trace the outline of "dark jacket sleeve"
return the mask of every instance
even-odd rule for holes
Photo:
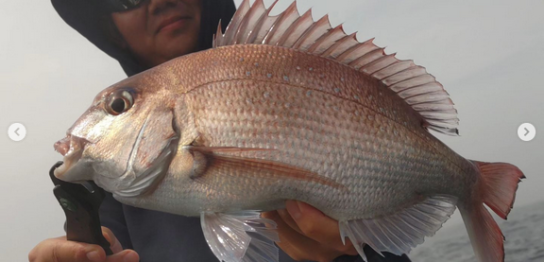
[[[106,196],[100,207],[99,213],[102,226],[104,226],[108,228],[112,231],[123,247],[125,249],[132,249],[133,247],[127,227],[124,214],[123,208],[121,203],[114,199],[111,193],[106,192]]]
[[[365,256],[366,254],[368,261],[366,262],[411,262],[411,260],[406,255],[398,256],[388,253],[383,253],[384,257],[383,257],[377,253],[368,246],[365,246],[364,248]],[[364,260],[359,256],[349,256],[345,255],[347,256],[342,256],[335,259],[333,262],[364,262]]]

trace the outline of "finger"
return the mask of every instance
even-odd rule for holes
[[[286,223],[277,212],[267,212],[266,217],[273,220],[277,223],[277,229],[280,240],[277,244],[280,248],[292,258],[298,261],[302,260],[323,261],[329,261],[343,254],[342,253],[329,247],[324,246],[317,242],[299,233]]]
[[[279,215],[277,211],[268,212],[262,213],[263,217],[270,219],[276,222],[277,226],[276,230],[278,234],[280,240],[276,244],[287,254],[296,261],[300,261],[306,259],[310,259],[300,249],[292,245],[289,237],[290,233],[290,226],[286,224],[283,220]]]
[[[306,236],[326,246],[342,252],[344,254],[355,255],[358,253],[349,240],[347,238],[345,246],[342,240],[339,229],[338,221],[335,220],[327,216],[317,209],[303,202],[288,200],[286,203],[286,209],[302,233]]]
[[[283,220],[286,224],[288,224],[291,228],[295,230],[301,234],[303,234],[302,230],[300,229],[292,217],[288,212],[286,209],[279,209],[281,210],[277,210],[277,211],[279,215]]]
[[[110,248],[114,254],[122,251],[123,249],[122,245],[121,244],[110,229],[106,227],[102,227],[102,232],[107,241],[110,243]]]
[[[106,260],[106,255],[103,249],[97,245],[93,245],[71,241],[67,241],[64,236],[60,238],[50,239],[44,241],[34,248],[29,255],[29,261],[52,262],[100,262]]]
[[[115,255],[108,256],[105,262],[139,262],[139,255],[133,250],[131,250],[127,249],[114,254]]]

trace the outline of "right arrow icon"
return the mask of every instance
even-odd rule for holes
[[[527,142],[532,140],[535,138],[536,134],[536,129],[533,124],[528,123],[524,123],[518,127],[518,137],[522,140]]]

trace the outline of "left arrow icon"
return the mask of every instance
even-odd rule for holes
[[[10,125],[8,129],[8,135],[10,139],[17,142],[22,140],[25,138],[26,134],[26,130],[25,126],[20,123],[14,123]]]

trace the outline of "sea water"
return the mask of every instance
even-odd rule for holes
[[[526,206],[514,207],[509,216],[507,221],[500,221],[500,219],[496,219],[506,239],[505,244],[506,262],[544,262],[544,203],[538,203]],[[444,228],[447,234],[436,235],[436,239],[432,238],[426,239],[431,242],[424,245],[424,246],[414,251],[410,256],[411,260],[415,262],[475,262],[476,260],[465,228],[463,224],[459,224],[449,228]]]

